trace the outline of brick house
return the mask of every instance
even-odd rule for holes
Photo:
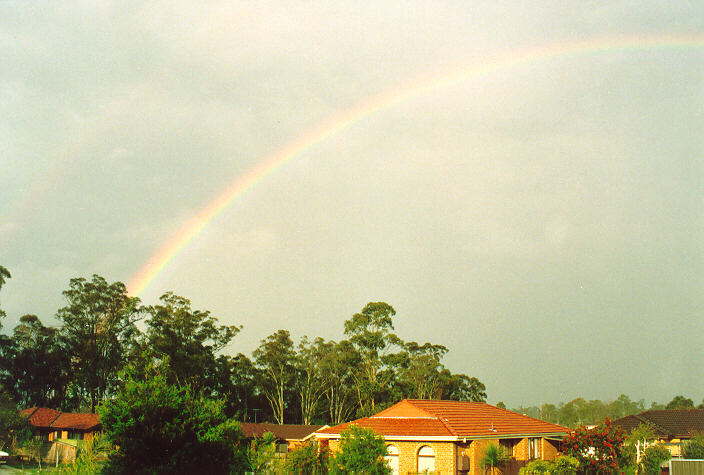
[[[29,417],[29,422],[35,433],[45,440],[52,441],[61,439],[80,440],[87,440],[92,438],[95,433],[100,431],[102,427],[99,421],[98,415],[93,413],[66,413],[48,408],[40,408],[35,407],[21,410],[19,414]]]
[[[402,475],[426,471],[437,474],[453,474],[481,475],[485,473],[480,461],[487,446],[492,443],[503,447],[515,461],[526,461],[538,458],[552,461],[557,456],[559,443],[569,432],[568,428],[495,407],[485,403],[432,400],[410,400],[406,399],[373,416],[317,431],[315,436],[333,451],[337,449],[341,433],[353,425],[372,429],[386,440],[388,453],[387,460],[395,475]]]
[[[704,409],[672,409],[670,410],[649,410],[639,414],[631,415],[612,421],[614,425],[620,427],[624,432],[629,433],[634,429],[643,424],[651,427],[654,433],[657,442],[666,446],[674,457],[681,455],[681,446],[682,442],[692,438],[694,434],[704,433]]]

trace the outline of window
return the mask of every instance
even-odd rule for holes
[[[529,441],[529,446],[528,455],[530,459],[537,459],[541,457],[541,438],[530,438]]]
[[[424,446],[419,449],[418,453],[417,462],[417,472],[423,472],[425,471],[430,472],[434,472],[435,468],[435,454],[433,449],[429,446]]]
[[[391,469],[393,475],[399,475],[399,452],[397,447],[393,445],[387,445],[387,455],[384,457],[388,465]]]
[[[499,444],[500,442],[500,447],[504,450],[507,455],[512,457],[515,456],[515,449],[516,445],[520,442],[520,439],[500,439]]]

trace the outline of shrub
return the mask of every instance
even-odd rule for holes
[[[180,387],[169,384],[163,368],[150,367],[146,378],[142,380],[131,376],[113,400],[109,400],[101,407],[100,414],[105,436],[119,448],[111,454],[103,472],[108,473],[207,473],[214,474],[246,471],[249,467],[242,435],[238,423],[226,417],[220,401],[205,400],[195,396],[188,386]]]
[[[554,463],[549,461],[537,459],[530,462],[523,467],[520,468],[519,473],[521,475],[527,475],[544,474],[551,473],[554,467]]]
[[[610,472],[618,470],[620,466],[622,447],[625,437],[619,428],[613,426],[610,420],[606,419],[604,424],[592,429],[588,429],[583,426],[577,429],[563,439],[567,454],[579,460],[580,470],[592,472]]]
[[[579,462],[576,458],[571,456],[564,455],[556,458],[553,463],[554,467],[553,473],[559,475],[572,475],[576,474],[579,467]]]
[[[645,475],[657,475],[661,473],[661,464],[671,459],[671,455],[668,449],[660,444],[656,444],[646,448],[641,459],[641,466]]]
[[[376,435],[372,429],[365,429],[353,425],[350,430],[342,432],[338,452],[330,459],[330,474],[345,474],[386,475],[390,474],[391,470],[384,458],[387,453],[386,445],[383,438]]]
[[[309,441],[298,448],[288,453],[286,460],[286,472],[298,475],[322,475],[327,473],[328,453],[327,449],[319,446],[316,442]]]
[[[682,450],[682,454],[683,458],[690,459],[704,459],[704,434],[699,434],[687,442],[683,443]]]

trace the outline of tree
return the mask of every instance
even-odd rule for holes
[[[641,462],[642,472],[646,475],[659,475],[661,472],[661,465],[672,458],[670,451],[667,448],[660,444],[656,444],[650,446],[645,449]]]
[[[331,457],[330,468],[331,474],[352,474],[385,475],[390,474],[391,470],[384,459],[387,454],[386,444],[383,438],[376,435],[372,429],[368,429],[353,425],[350,430],[342,432],[338,452]]]
[[[563,445],[565,449],[565,453],[578,459],[582,470],[602,472],[611,472],[618,469],[621,458],[622,446],[625,438],[620,429],[612,424],[607,418],[603,424],[593,429],[589,429],[583,426],[579,427],[563,439]]]
[[[666,405],[666,409],[670,410],[673,409],[694,409],[694,405],[693,400],[685,397],[681,395],[677,395]]]
[[[138,298],[128,297],[125,285],[120,282],[110,284],[102,277],[94,274],[91,281],[81,278],[70,279],[70,289],[63,292],[68,302],[67,306],[60,309],[56,317],[63,323],[61,334],[64,346],[73,364],[72,372],[75,384],[81,395],[88,401],[91,412],[95,412],[97,403],[115,390],[118,383],[117,374],[123,368],[137,332],[135,323],[141,315]]]
[[[492,475],[494,474],[494,470],[502,465],[511,458],[503,449],[503,448],[491,442],[484,450],[480,463],[485,470],[489,468]]]
[[[242,327],[219,325],[215,317],[211,316],[209,311],[193,310],[189,300],[169,292],[160,297],[161,304],[149,307],[146,311],[152,316],[147,322],[146,344],[148,353],[157,360],[168,357],[171,371],[169,380],[178,384],[189,384],[195,391],[210,391],[214,389],[217,370],[216,356],[234,337]]]
[[[328,460],[329,454],[327,447],[322,447],[315,441],[307,441],[294,450],[288,453],[286,459],[285,470],[289,473],[297,475],[322,475],[327,473]]]
[[[7,279],[11,278],[11,274],[10,273],[6,268],[1,265],[0,266],[0,289],[2,288],[5,283]],[[6,316],[5,312],[1,309],[0,310],[0,330],[2,330],[2,319]]]
[[[358,415],[370,415],[376,411],[376,404],[389,391],[389,384],[395,375],[394,371],[389,370],[387,364],[397,356],[392,353],[393,349],[402,347],[403,343],[392,331],[394,329],[392,317],[397,313],[392,306],[384,302],[370,302],[360,312],[353,315],[344,325],[344,333],[349,337],[349,341],[358,353],[360,358],[360,364],[354,374],[357,397],[359,406]]]
[[[350,419],[355,411],[353,406],[355,379],[355,369],[359,366],[360,358],[358,353],[349,341],[344,340],[338,343],[332,341],[323,345],[324,353],[319,363],[322,376],[325,381],[325,404],[327,409],[328,419],[332,424],[336,425]]]
[[[319,403],[324,394],[325,390],[326,381],[323,377],[320,362],[326,353],[328,348],[325,342],[322,338],[317,338],[311,342],[304,336],[298,346],[298,351],[295,357],[294,363],[296,371],[295,386],[298,393],[298,397],[300,405],[302,424],[311,424],[314,417],[318,411]]]
[[[169,384],[167,377],[170,372],[163,363],[161,366],[148,366],[145,378],[136,378],[129,372],[125,374],[126,382],[113,399],[108,400],[101,406],[100,415],[104,433],[118,448],[110,457],[104,469],[105,473],[240,473],[249,469],[246,452],[246,444],[237,422],[226,417],[222,409],[223,402],[199,398],[189,387]]]
[[[261,373],[261,389],[272,409],[275,421],[280,424],[284,423],[286,404],[289,394],[289,389],[292,385],[295,373],[295,354],[289,332],[285,330],[279,330],[262,341],[260,345],[253,353],[254,361]]]
[[[20,415],[16,404],[5,391],[0,388],[0,450],[15,444],[21,446],[31,438],[32,434],[28,418]]]
[[[276,438],[272,432],[265,432],[262,437],[258,437],[253,440],[248,450],[248,458],[251,471],[258,474],[263,473],[274,468],[273,464],[276,457]]]
[[[65,393],[69,378],[70,362],[64,350],[60,345],[57,329],[44,326],[36,315],[25,315],[20,318],[20,324],[15,327],[12,338],[6,339],[0,350],[0,384],[12,393],[13,398],[24,407],[40,406],[63,407],[65,402]]]
[[[449,373],[440,362],[448,351],[446,347],[429,343],[421,345],[415,342],[408,342],[403,345],[404,350],[400,355],[400,368],[399,383],[402,387],[404,396],[408,398],[421,399],[438,399],[442,397],[443,390],[449,385]]]
[[[485,385],[475,377],[470,377],[464,374],[455,374],[450,377],[449,383],[444,397],[445,399],[462,401],[485,402],[487,397]]]
[[[644,449],[647,444],[655,439],[655,434],[653,425],[641,423],[629,433],[624,442],[622,449],[621,458],[622,462],[620,464],[621,468],[631,467],[635,470],[639,462],[639,453]]]

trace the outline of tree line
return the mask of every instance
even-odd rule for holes
[[[243,421],[273,421],[278,423],[333,424],[372,414],[404,398],[425,398],[486,401],[486,388],[477,378],[451,372],[442,362],[448,351],[443,345],[405,341],[394,333],[395,308],[384,302],[371,302],[344,322],[344,337],[338,341],[304,337],[295,343],[287,330],[279,330],[263,339],[251,355],[225,353],[242,328],[236,325],[222,325],[209,311],[194,309],[188,299],[167,291],[155,305],[144,305],[139,298],[129,296],[123,282],[111,282],[94,274],[91,279],[73,278],[63,294],[67,304],[56,311],[57,326],[47,326],[34,314],[23,315],[10,334],[0,334],[0,386],[7,397],[20,407],[46,406],[66,411],[86,410],[94,412],[101,403],[112,398],[125,385],[127,372],[133,378],[145,377],[154,364],[168,369],[165,378],[169,384],[187,388],[202,398],[223,401],[226,416]],[[0,287],[12,275],[0,265]],[[5,313],[0,310],[0,331]]]
[[[569,427],[574,428],[584,425],[597,425],[608,419],[612,420],[639,413],[649,410],[672,409],[704,409],[704,401],[695,407],[693,400],[681,395],[676,396],[667,404],[652,402],[648,408],[643,399],[636,401],[631,400],[629,396],[623,394],[613,401],[589,400],[579,397],[567,402],[557,404],[545,403],[538,406],[520,406],[512,409],[513,411],[539,419]]]

